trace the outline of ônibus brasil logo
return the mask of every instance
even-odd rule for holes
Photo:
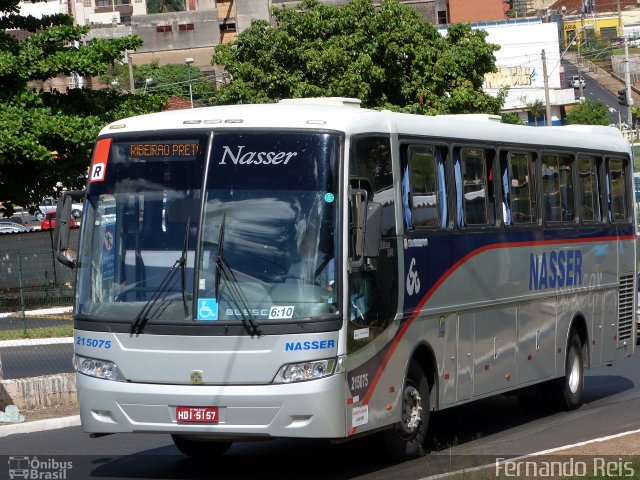
[[[20,478],[24,479],[51,480],[63,480],[67,479],[67,471],[72,469],[72,461],[62,461],[50,458],[42,460],[37,457],[21,456],[9,456],[8,460],[9,476],[11,480]]]

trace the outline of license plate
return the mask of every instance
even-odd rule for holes
[[[176,408],[176,420],[179,422],[204,423],[218,423],[218,407],[200,407],[178,406]]]

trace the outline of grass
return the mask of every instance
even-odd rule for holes
[[[0,330],[0,340],[14,340],[27,339],[46,338],[69,337],[73,336],[73,325],[70,321],[68,325],[51,326],[47,327],[30,328],[25,331],[24,329]]]

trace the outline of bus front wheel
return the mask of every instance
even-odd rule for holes
[[[208,458],[223,455],[231,446],[233,442],[215,441],[203,440],[195,439],[191,436],[187,436],[172,434],[171,436],[176,447],[185,455],[195,458]]]
[[[383,432],[387,450],[393,458],[400,460],[417,457],[424,454],[424,448],[429,422],[430,409],[429,388],[427,379],[421,366],[413,360],[409,367],[402,394],[401,403],[401,420],[391,428]]]

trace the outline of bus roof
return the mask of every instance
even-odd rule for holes
[[[615,127],[573,125],[569,126],[537,127],[503,124],[490,115],[451,115],[429,116],[407,114],[361,108],[359,100],[331,97],[322,99],[289,99],[270,104],[251,104],[207,107],[162,112],[126,118],[112,123],[103,128],[100,135],[137,132],[153,132],[168,130],[243,128],[252,129],[268,128],[297,129],[322,129],[339,131],[348,134],[371,133],[397,133],[401,135],[416,135],[470,142],[488,142],[514,145],[551,146],[630,153],[630,145]]]

